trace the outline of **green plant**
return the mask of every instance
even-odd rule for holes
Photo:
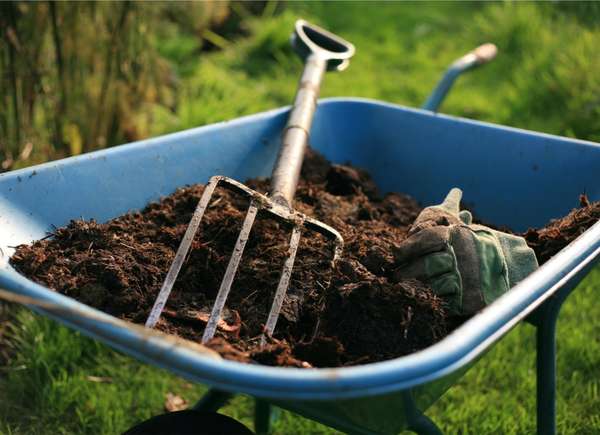
[[[136,2],[108,3],[82,2],[78,3],[42,2],[36,3],[9,1],[0,6],[0,25],[3,29],[0,50],[1,85],[0,91],[0,162],[4,170],[32,163],[84,152],[148,136],[154,106],[170,110],[176,105],[178,80],[191,70],[203,45],[205,31],[225,20],[229,12],[227,3],[210,2],[172,3],[140,3]]]

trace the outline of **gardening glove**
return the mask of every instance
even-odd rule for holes
[[[421,212],[409,230],[409,236],[394,252],[397,268],[394,275],[397,280],[408,278],[416,278],[429,285],[434,292],[445,301],[451,314],[458,315],[471,315],[491,303],[532,272],[539,266],[533,250],[527,246],[524,238],[494,230],[482,225],[473,224],[471,213],[458,209],[463,191],[453,187],[442,204],[428,207]]]

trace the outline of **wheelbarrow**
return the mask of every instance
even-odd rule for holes
[[[396,433],[405,428],[421,433],[439,433],[438,427],[423,413],[508,331],[524,319],[537,325],[537,398],[538,432],[546,434],[555,433],[555,324],[562,302],[600,257],[600,222],[592,227],[516,287],[439,342],[416,353],[388,361],[354,367],[319,369],[278,368],[227,361],[204,347],[124,322],[24,278],[7,263],[14,246],[44,237],[52,229],[82,216],[102,222],[143,206],[185,185],[205,182],[215,172],[241,180],[270,174],[289,107],[274,110],[40,165],[0,175],[0,286],[35,310],[141,360],[169,370],[189,380],[209,385],[211,389],[194,409],[215,412],[236,392],[257,397],[256,432],[267,432],[271,403],[341,430],[359,434]],[[461,187],[472,210],[483,220],[520,230],[542,225],[576,207],[579,194],[585,191],[591,200],[600,200],[600,144],[501,126],[434,113],[458,72],[475,65],[473,58],[453,66],[427,103],[428,110],[409,108],[383,102],[356,98],[332,98],[320,100],[311,133],[311,145],[333,162],[349,162],[370,172],[381,190],[406,192],[425,205],[436,203],[452,185]]]

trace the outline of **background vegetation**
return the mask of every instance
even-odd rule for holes
[[[444,68],[454,59],[482,42],[493,41],[501,50],[495,62],[460,79],[441,110],[446,113],[600,142],[600,55],[600,7],[598,3],[319,3],[9,3],[0,4],[0,51],[0,163],[5,170],[290,104],[301,65],[287,44],[294,20],[302,16],[346,37],[357,45],[357,54],[346,73],[327,75],[322,96],[344,95],[369,97],[412,106],[421,106]],[[0,357],[11,356],[0,368],[0,433],[116,433],[144,418],[162,412],[167,391],[194,402],[204,388],[133,360],[27,311],[18,311],[12,322],[2,321],[4,311],[0,306],[0,337],[10,338],[0,344]],[[535,430],[534,328],[524,324],[509,334],[428,412],[449,433],[529,433]],[[559,433],[600,433],[600,321],[600,308],[592,291],[600,285],[600,269],[593,271],[566,304],[559,323]],[[334,433],[325,427],[284,412],[274,428],[277,433]],[[225,411],[251,425],[252,406],[249,398],[239,397]]]

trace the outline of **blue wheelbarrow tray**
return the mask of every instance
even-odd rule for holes
[[[132,210],[139,209],[185,185],[206,182],[211,175],[222,174],[241,180],[270,174],[289,108],[283,108],[23,169],[0,175],[0,287],[39,302],[34,309],[132,356],[218,390],[252,395],[342,430],[358,433],[396,433],[405,427],[424,428],[422,412],[438,399],[470,366],[517,323],[534,313],[541,319],[540,310],[554,300],[562,300],[586,274],[600,254],[600,222],[594,226],[505,295],[435,345],[413,354],[392,360],[362,366],[327,369],[296,369],[244,364],[220,359],[210,350],[126,323],[24,278],[7,264],[14,246],[41,238],[54,228],[78,218],[105,221]],[[424,205],[438,203],[453,185],[464,189],[464,202],[484,221],[504,225],[518,231],[546,224],[550,219],[562,216],[578,205],[578,195],[585,192],[591,200],[600,200],[600,144],[526,131],[363,99],[335,98],[320,101],[311,135],[311,145],[335,163],[349,162],[370,172],[382,191],[407,192]]]

